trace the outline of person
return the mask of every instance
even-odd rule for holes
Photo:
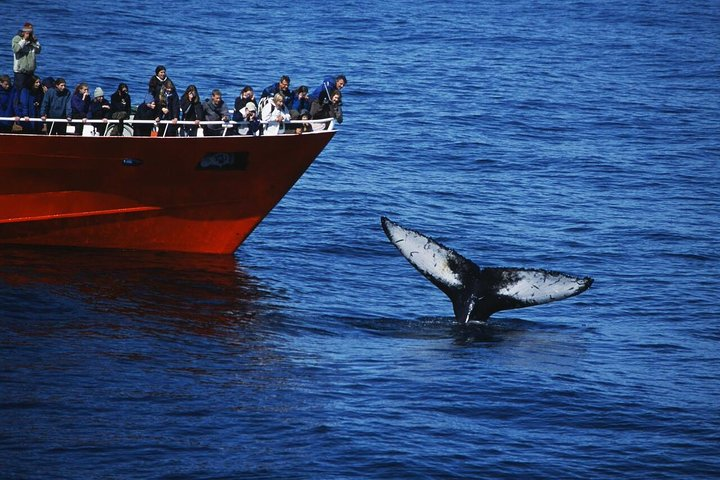
[[[45,94],[46,93],[50,90],[55,88],[55,79],[52,77],[46,77],[46,78],[42,80],[42,86]]]
[[[66,87],[66,83],[64,79],[60,77],[55,80],[55,87],[47,91],[43,99],[41,107],[41,117],[44,122],[47,118],[56,119],[66,119],[69,121],[71,117],[70,102],[70,94]],[[47,134],[66,135],[67,125],[65,122],[59,123],[52,122]]]
[[[129,94],[129,89],[126,83],[120,82],[116,91],[110,96],[110,118],[113,119],[118,120],[118,124],[111,126],[112,134],[117,135],[121,135],[124,130],[124,120],[129,118],[131,114],[131,98]]]
[[[308,87],[303,85],[293,91],[289,104],[289,109],[291,117],[294,120],[300,118],[302,109],[309,111],[311,107],[311,102],[308,96]]]
[[[315,100],[312,104],[310,114],[313,119],[317,119],[334,118],[340,125],[343,120],[342,110],[341,93],[337,90],[330,93],[330,102],[325,102],[320,99]]]
[[[245,122],[245,124],[238,125],[238,134],[243,135],[247,135],[258,136],[262,135],[263,130],[262,125],[257,116],[257,108],[253,102],[248,102],[244,107],[239,110],[244,117],[238,122]]]
[[[224,122],[229,122],[229,112],[227,107],[222,98],[222,92],[218,89],[212,90],[211,98],[208,99],[202,104],[203,108],[203,114],[205,121],[217,121],[221,120]],[[225,128],[221,125],[204,125],[204,136],[223,136]]]
[[[15,117],[16,115],[15,101],[17,93],[12,87],[10,78],[7,74],[0,76],[0,117]],[[0,133],[11,133],[15,122],[11,120],[2,120],[0,123]]]
[[[167,74],[165,66],[161,65],[158,65],[155,70],[155,75],[150,78],[148,85],[148,92],[152,94],[155,99],[157,100],[161,94],[164,88],[166,82],[170,80]]]
[[[324,79],[320,86],[317,87],[309,96],[311,102],[318,100],[325,103],[329,98],[332,92],[336,90],[339,92],[347,85],[347,78],[342,74],[335,77],[329,76]]]
[[[45,90],[40,79],[33,75],[30,80],[31,87],[24,88],[20,94],[20,99],[18,103],[18,109],[16,113],[19,117],[24,117],[25,121],[21,123],[23,133],[34,134],[39,134],[42,130],[42,122],[36,121],[29,121],[29,118],[39,118],[41,115],[41,107],[43,98],[45,94]]]
[[[81,122],[74,122],[75,131],[75,135],[82,135],[84,126],[89,114],[90,105],[91,101],[89,91],[88,83],[81,82],[76,87],[71,99],[71,117],[74,119],[81,119]]]
[[[303,120],[302,124],[295,126],[295,134],[300,134],[310,132],[314,131],[313,130],[312,124],[305,121],[310,119],[310,114],[308,110],[304,109],[300,113],[299,120]]]
[[[290,121],[290,115],[286,105],[285,104],[285,98],[282,93],[277,93],[265,107],[265,109],[262,113],[262,118],[266,120],[267,123],[264,134],[269,135],[276,135],[284,133],[285,129],[285,122]]]
[[[195,123],[194,125],[183,125],[181,130],[184,136],[197,136],[198,126],[203,119],[203,111],[202,104],[200,103],[197,89],[195,85],[191,84],[186,89],[180,100],[180,109],[183,121],[191,121]]]
[[[96,120],[100,119],[104,121],[104,124],[92,124],[99,136],[104,136],[106,132],[107,127],[106,123],[107,119],[111,117],[111,107],[109,102],[104,97],[104,92],[101,87],[96,87],[93,94],[93,99],[90,104],[88,118]]]
[[[13,68],[15,75],[14,83],[16,91],[20,93],[23,88],[27,87],[31,77],[34,75],[36,68],[36,57],[41,51],[41,46],[34,34],[34,29],[32,23],[26,22],[18,33],[12,39],[12,50],[14,55]]]
[[[253,88],[247,84],[242,90],[240,96],[236,97],[234,105],[233,121],[239,122],[240,121],[244,121],[244,111],[240,111],[246,107],[248,103],[253,103],[257,109],[258,104],[255,99],[254,92]]]
[[[177,122],[180,115],[180,101],[173,82],[169,78],[164,84],[163,91],[160,96],[159,101],[159,116],[161,121],[170,121],[170,124],[160,124],[158,134],[160,136],[177,136],[178,132]]]
[[[289,88],[290,86],[290,78],[286,75],[281,75],[279,82],[270,85],[264,89],[261,95],[261,100],[267,97],[272,99],[276,94],[281,93],[288,103],[292,93]]]
[[[138,107],[134,119],[137,120],[154,120],[156,123],[159,119],[156,106],[157,106],[155,97],[148,93],[145,97],[143,102]],[[133,136],[152,136],[153,124],[147,123],[133,123]]]

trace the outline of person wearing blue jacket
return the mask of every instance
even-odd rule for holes
[[[41,109],[42,103],[45,93],[41,80],[37,76],[29,76],[28,87],[22,89],[18,104],[17,116],[25,118],[37,118],[41,116]],[[25,134],[37,134],[41,133],[42,127],[42,122],[36,121],[24,121],[20,124]]]
[[[62,78],[55,79],[55,88],[49,89],[44,96],[41,107],[41,117],[43,121],[47,118],[54,119],[65,119],[70,120],[71,116],[70,103],[70,93],[67,89],[65,80]],[[52,122],[48,130],[48,134],[65,135],[67,130],[67,123],[56,123]]]
[[[85,122],[88,118],[90,109],[91,98],[89,92],[89,87],[87,83],[81,82],[76,87],[74,93],[71,98],[71,115],[73,119],[81,119],[81,122],[74,122],[75,130],[75,135],[82,135]]]
[[[334,76],[326,76],[321,85],[312,92],[309,97],[310,103],[319,100],[321,104],[329,102],[330,95],[334,91],[341,91],[347,83],[346,77],[342,74]]]
[[[2,75],[0,78],[0,117],[16,117],[15,106],[16,91],[11,86],[10,77],[6,75]],[[11,133],[13,127],[14,121],[10,120],[0,121],[0,133]]]
[[[289,107],[291,118],[294,120],[300,118],[302,110],[310,111],[312,102],[308,99],[308,86],[302,85],[293,91]]]
[[[292,94],[290,90],[290,78],[286,75],[282,75],[279,82],[270,85],[263,90],[260,99],[269,98],[272,100],[276,94],[280,93],[284,96],[285,100],[285,104],[288,110],[290,106],[289,104]]]

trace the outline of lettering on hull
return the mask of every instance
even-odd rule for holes
[[[205,155],[198,164],[196,168],[198,170],[246,170],[248,162],[248,152],[212,152]]]

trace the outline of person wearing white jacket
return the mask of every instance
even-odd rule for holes
[[[277,135],[285,133],[285,123],[291,119],[290,114],[284,102],[285,98],[283,94],[278,93],[273,96],[272,102],[268,102],[265,106],[262,112],[262,119],[267,122],[264,132],[265,135]]]

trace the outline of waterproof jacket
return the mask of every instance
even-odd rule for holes
[[[312,91],[309,96],[310,101],[312,102],[319,99],[324,99],[329,97],[329,96],[335,88],[336,78],[332,76],[328,76],[323,80],[322,84]]]
[[[40,53],[41,47],[37,39],[33,42],[24,40],[19,34],[12,38],[12,48],[14,55],[13,68],[15,73],[21,73],[32,74],[36,69],[36,55]]]
[[[47,91],[43,99],[41,107],[41,116],[45,116],[49,118],[70,118],[70,99],[71,95],[68,89],[64,89],[61,94],[56,88],[54,88]]]
[[[72,95],[71,102],[72,118],[88,118],[91,100],[89,94],[84,98],[81,92]]]
[[[44,95],[42,87],[34,91],[32,89],[24,88],[20,94],[20,100],[17,104],[18,108],[16,113],[20,117],[24,117],[37,118],[41,116],[41,108]],[[41,122],[22,122],[21,125],[23,129],[38,130],[42,126]]]
[[[202,105],[204,118],[205,121],[218,121],[229,117],[229,112],[227,106],[224,101],[220,101],[219,105],[215,105],[211,99],[207,99]],[[220,131],[223,127],[220,125],[206,125],[204,128],[214,131]]]
[[[0,117],[12,117],[16,116],[16,108],[15,101],[16,93],[15,89],[11,87],[7,89],[0,87]],[[12,121],[0,121],[0,126],[8,127],[15,123]]]
[[[119,112],[125,112],[129,118],[131,112],[131,98],[129,94],[125,93],[120,93],[116,92],[112,94],[110,98],[111,114]]]

